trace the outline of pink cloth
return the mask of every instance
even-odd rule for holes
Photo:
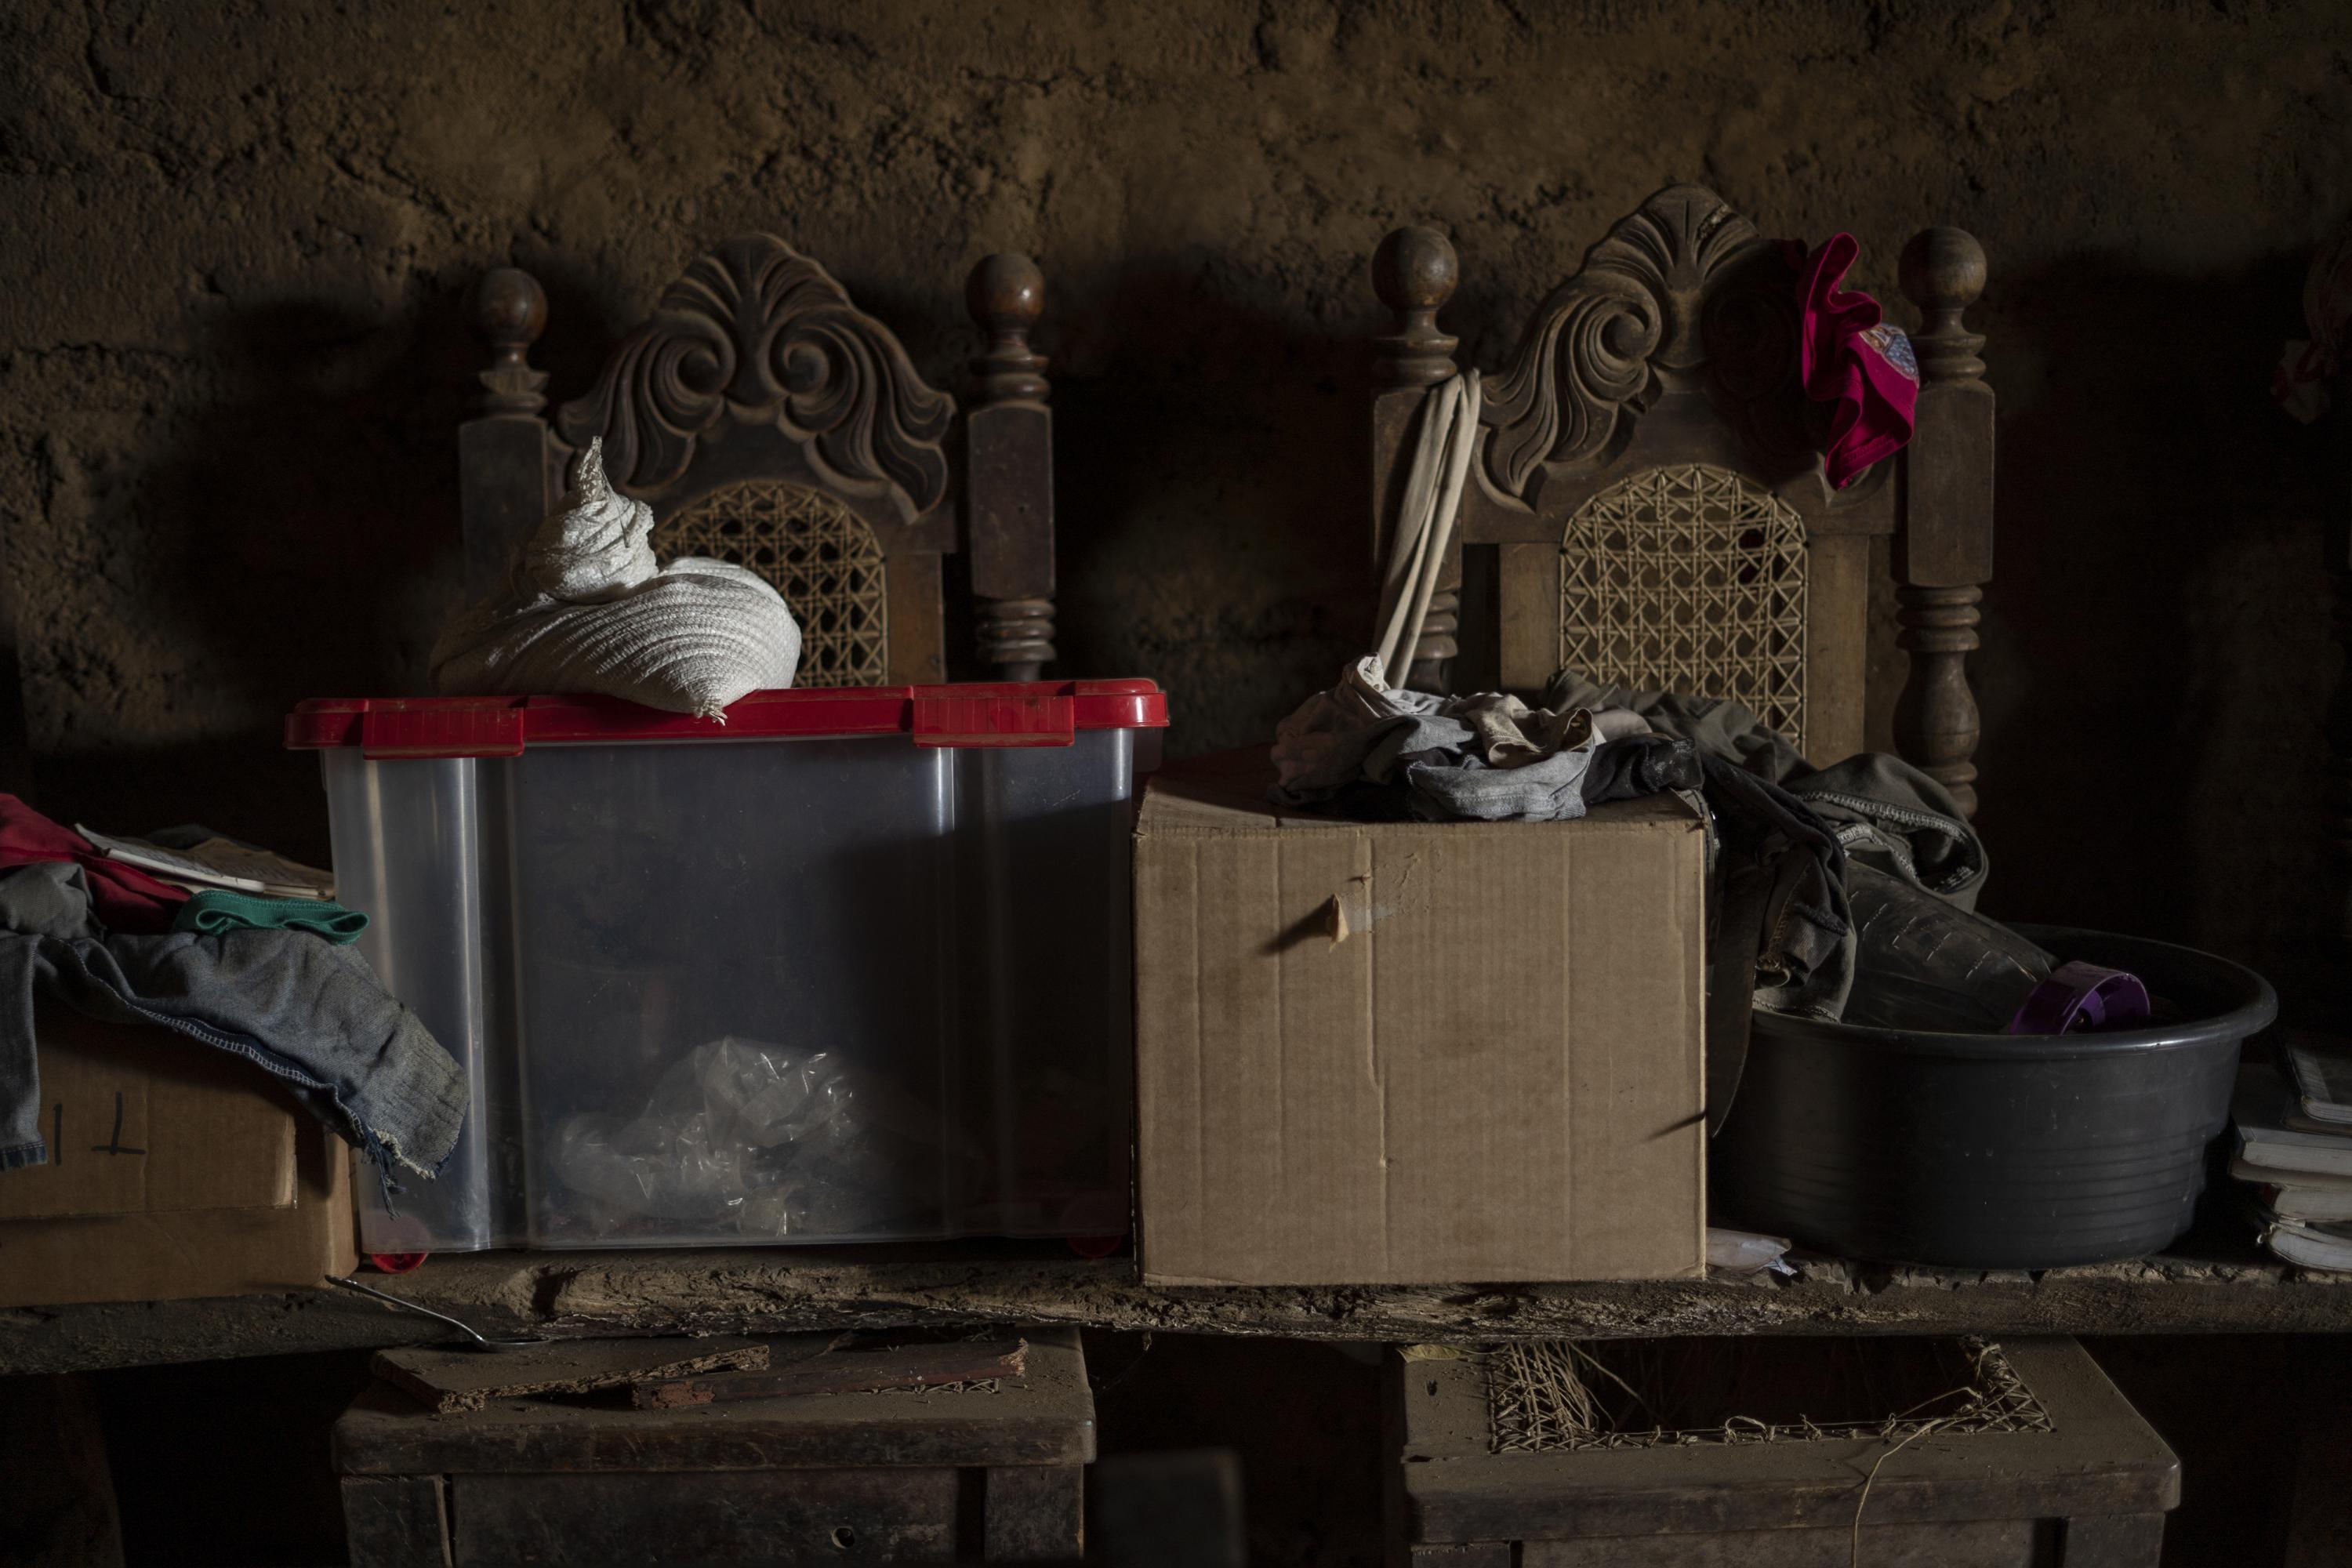
[[[154,934],[169,931],[177,908],[190,897],[184,890],[159,880],[121,861],[110,858],[80,835],[50,820],[9,794],[0,794],[0,867],[54,861],[75,861],[83,867],[97,917],[117,933]]]
[[[1800,374],[1808,396],[1834,405],[1825,458],[1829,483],[1841,489],[1874,464],[1901,448],[1912,437],[1919,384],[1916,360],[1907,335],[1884,321],[1882,309],[1871,295],[1838,288],[1859,251],[1852,235],[1839,232],[1810,255],[1801,241],[1780,241],[1782,254],[1798,276],[1800,315]]]
[[[2292,416],[2307,424],[2320,417],[2330,406],[2329,383],[2338,373],[2343,361],[2347,325],[2352,325],[2352,217],[2346,218],[2315,254],[2305,284],[2304,311],[2310,340],[2288,342],[2273,377],[2273,395]]]

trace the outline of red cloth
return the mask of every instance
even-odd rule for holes
[[[125,863],[105,856],[81,836],[40,815],[14,795],[0,793],[0,868],[38,862],[76,861],[84,868],[97,917],[111,931],[136,935],[168,931],[178,906],[190,895]]]
[[[1892,455],[1911,438],[1919,384],[1916,361],[1906,335],[1884,323],[1882,307],[1870,295],[1838,288],[1859,252],[1853,236],[1839,232],[1809,256],[1801,241],[1780,241],[1782,254],[1798,275],[1800,318],[1800,374],[1809,397],[1834,405],[1825,460],[1830,485],[1842,489],[1877,461]]]
[[[2273,394],[2296,419],[2308,424],[2326,413],[2331,405],[2329,384],[2339,373],[2352,332],[2352,216],[2347,216],[2315,255],[2305,284],[2304,310],[2310,340],[2288,342],[2273,380]]]

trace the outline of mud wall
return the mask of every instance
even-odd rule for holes
[[[2339,5],[1514,3],[804,4],[194,5],[26,2],[0,16],[0,501],[32,784],[55,812],[130,828],[194,818],[322,855],[323,811],[308,762],[275,751],[278,718],[302,696],[421,689],[423,654],[457,581],[453,433],[477,360],[461,299],[479,268],[509,261],[536,270],[553,302],[539,360],[568,396],[696,248],[742,227],[772,227],[820,257],[948,384],[976,345],[958,303],[962,269],[991,248],[1026,248],[1046,269],[1060,436],[1064,669],[1156,675],[1177,694],[1180,751],[1248,742],[1357,646],[1367,618],[1361,423],[1368,338],[1381,328],[1364,262],[1387,227],[1426,221],[1454,235],[1465,279],[1446,321],[1476,363],[1495,363],[1518,320],[1611,221],[1669,178],[1708,181],[1777,234],[1862,236],[1861,281],[1889,300],[1901,240],[1931,221],[1969,227],[1992,258],[1978,325],[2002,408],[1999,558],[1978,664],[1996,911],[2137,928],[2226,948],[2296,979],[2315,973],[2326,923],[2317,721],[2334,668],[2320,557],[2323,438],[2279,415],[2265,391],[2313,243],[2352,203],[2352,15]],[[1883,693],[1902,667],[1881,624]]]

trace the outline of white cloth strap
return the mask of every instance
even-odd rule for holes
[[[1388,569],[1383,577],[1380,625],[1383,628],[1376,653],[1383,677],[1401,686],[1407,678],[1436,584],[1443,572],[1477,435],[1483,396],[1479,374],[1474,369],[1432,387],[1422,403],[1422,428],[1397,521]]]

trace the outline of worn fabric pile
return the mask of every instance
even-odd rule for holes
[[[1607,687],[1566,668],[1554,677],[1538,708],[1499,692],[1448,697],[1390,688],[1377,655],[1358,661],[1276,727],[1275,805],[1365,820],[1566,821],[1602,802],[1678,791],[1696,805],[1710,826],[1708,1094],[1711,1123],[1719,1123],[1740,1074],[1751,1006],[1832,1021],[1841,1018],[1854,989],[1864,921],[1856,916],[1857,891],[1872,914],[1920,896],[1968,912],[1989,871],[1983,843],[1942,784],[1897,757],[1869,752],[1817,769],[1749,710],[1733,700]]]
[[[1705,781],[1704,795],[1722,841],[1723,916],[1733,931],[1751,925],[1758,931],[1756,1005],[1829,1020],[1840,1018],[1854,979],[1857,930],[1849,895],[1850,859],[1965,910],[1971,908],[1990,869],[1984,845],[1946,788],[1912,764],[1885,753],[1861,753],[1826,768],[1815,768],[1747,707],[1731,700],[1607,687],[1565,669],[1547,688],[1546,701],[1554,706],[1623,708],[1638,715],[1660,734],[1693,747]]]
[[[1651,733],[1648,722],[1627,711],[1592,711],[1583,705],[1532,710],[1517,699],[1495,692],[1451,698],[1391,688],[1383,679],[1380,657],[1367,656],[1347,668],[1334,689],[1316,695],[1278,726],[1273,754],[1279,778],[1272,795],[1276,804],[1367,819],[1417,817],[1429,820],[1569,820],[1601,800],[1696,784],[1696,777],[1672,759],[1652,750],[1639,752],[1650,771],[1630,777],[1621,763],[1636,754],[1614,743]]]
[[[649,542],[655,519],[649,506],[613,490],[603,468],[600,440],[593,440],[574,464],[571,492],[521,549],[501,589],[457,617],[438,639],[431,658],[436,689],[452,695],[598,693],[667,710],[719,719],[727,706],[755,690],[789,688],[796,673],[802,641],[799,626],[773,585],[744,567],[691,556],[660,567]]]
[[[193,929],[169,929],[200,902],[101,855],[83,838],[0,794],[0,1170],[45,1163],[34,1027],[37,995],[48,995],[104,1022],[158,1025],[252,1062],[277,1077],[318,1120],[369,1154],[386,1176],[394,1165],[430,1177],[455,1146],[468,1099],[464,1072],[408,1009],[385,993],[363,958],[347,944],[355,914],[321,900],[292,911],[262,907],[291,900],[204,900]]]
[[[1592,804],[1675,791],[1696,792],[1718,837],[1717,865],[1728,909],[1759,926],[1758,1005],[1830,1020],[1840,1016],[1854,972],[1854,924],[1847,892],[1849,858],[1931,896],[1970,910],[1989,868],[1983,843],[1942,784],[1897,757],[1869,752],[1816,769],[1748,709],[1732,700],[1606,687],[1569,669],[1559,672],[1537,709],[1504,693],[1444,696],[1390,688],[1377,657],[1364,658],[1276,727],[1275,804],[1360,819],[1562,821],[1582,816]]]

